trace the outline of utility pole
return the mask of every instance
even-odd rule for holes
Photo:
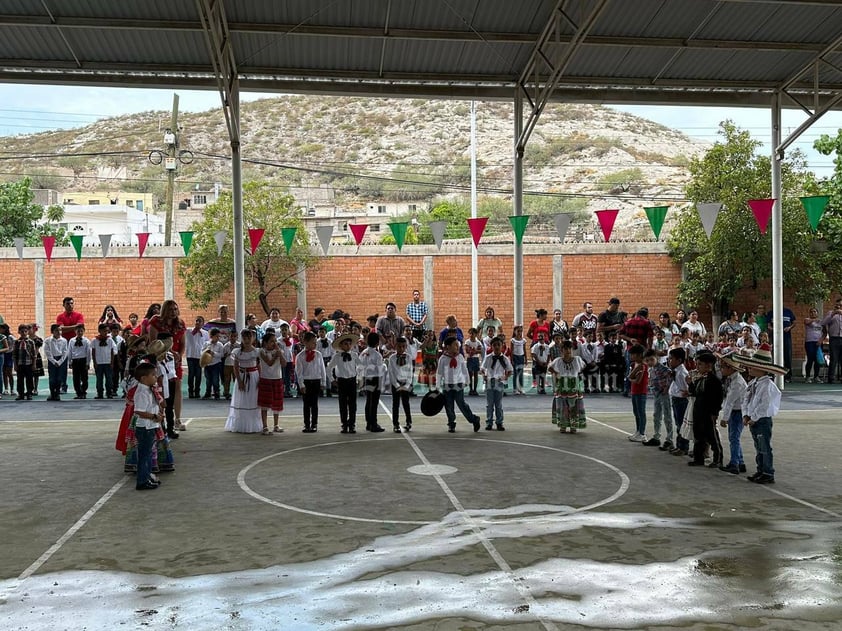
[[[178,94],[174,93],[170,126],[165,134],[166,154],[164,160],[164,166],[167,173],[166,201],[165,228],[165,246],[171,246],[173,214],[174,188],[178,159],[179,133],[177,120],[178,118],[178,110],[179,98]]]

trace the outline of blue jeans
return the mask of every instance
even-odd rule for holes
[[[523,377],[525,362],[525,355],[512,355],[511,358],[513,369],[513,391],[523,391]]]
[[[187,357],[188,371],[188,393],[190,397],[196,397],[200,396],[202,376],[202,369],[200,363],[200,358]]]
[[[774,477],[774,473],[772,447],[771,443],[773,422],[771,417],[764,417],[749,426],[756,451],[756,463],[758,472],[764,474]]]
[[[220,390],[220,381],[223,364],[221,362],[217,364],[206,366],[204,370],[206,382],[205,391],[205,396],[209,396],[212,392],[214,396],[219,396]]]
[[[134,429],[137,442],[137,461],[136,486],[139,487],[151,481],[152,461],[156,430],[150,429],[138,428]]]
[[[57,366],[48,361],[49,388],[52,397],[57,397],[60,395],[62,385],[66,383],[67,376],[68,360],[66,359],[63,363]]]
[[[97,396],[102,397],[105,388],[105,394],[112,397],[116,390],[114,383],[112,367],[111,364],[100,364],[95,364],[96,384]]]
[[[469,423],[473,423],[480,419],[474,414],[464,398],[464,384],[442,384],[442,391],[445,397],[444,406],[449,427],[454,427],[456,418],[455,407],[458,407]]]
[[[644,435],[645,433],[647,421],[646,414],[646,404],[647,394],[631,394],[632,403],[632,407],[635,419],[636,427],[636,432],[640,435]]]
[[[503,392],[503,383],[497,379],[490,379],[485,391],[486,399],[486,425],[490,427],[493,423],[496,415],[496,423],[498,427],[503,425],[504,417],[502,404]]]
[[[675,421],[676,441],[676,447],[686,451],[689,450],[689,440],[679,436],[680,429],[681,429],[688,404],[689,402],[687,397],[671,397],[674,421]]]
[[[813,376],[817,381],[819,378],[819,374],[821,366],[817,363],[818,342],[814,341],[810,342],[805,342],[806,359],[807,359],[804,376],[806,378],[811,378],[811,370],[814,372]]]
[[[740,439],[743,428],[743,419],[741,410],[734,410],[729,417],[728,422],[728,431],[730,454],[730,460],[728,466],[740,465],[744,465],[744,462]]]
[[[660,440],[662,423],[666,426],[666,434],[665,441],[672,443],[674,439],[673,432],[673,421],[672,414],[670,396],[666,392],[654,395],[654,433],[653,438]]]

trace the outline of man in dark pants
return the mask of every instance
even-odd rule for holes
[[[687,464],[691,466],[704,466],[705,453],[709,445],[713,453],[713,461],[709,466],[713,468],[721,467],[723,460],[723,451],[716,425],[716,420],[723,402],[723,390],[722,385],[713,370],[716,360],[715,356],[709,352],[702,352],[696,355],[697,376],[688,383],[688,388],[690,395],[695,397],[692,413],[694,441],[693,460]]]
[[[837,373],[842,365],[842,298],[838,298],[835,302],[834,309],[827,314],[823,319],[821,323],[827,330],[829,338],[829,347],[830,353],[828,370],[827,375],[827,383],[833,383],[837,377]]]
[[[786,382],[791,382],[792,378],[792,329],[795,325],[796,319],[794,312],[788,308],[784,306],[782,310],[783,332],[783,353],[784,365],[788,371],[784,378]],[[767,323],[767,329],[772,343],[774,343],[774,328],[776,324],[773,319],[773,312],[769,311],[766,315]]]

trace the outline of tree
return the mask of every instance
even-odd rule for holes
[[[464,199],[456,201],[448,200],[437,202],[429,212],[421,213],[419,217],[420,228],[418,237],[421,244],[433,244],[434,240],[428,224],[434,221],[447,221],[447,227],[443,238],[450,239],[462,239],[470,236],[470,230],[466,220],[470,217],[470,204]]]
[[[839,129],[836,136],[823,135],[814,142],[814,148],[822,154],[827,156],[834,155],[834,174],[820,183],[820,190],[830,198],[828,206],[822,220],[818,225],[817,237],[826,246],[818,254],[822,268],[828,276],[828,283],[831,289],[838,292],[842,291],[842,129]]]
[[[33,202],[34,196],[29,178],[25,178],[19,181],[0,184],[0,247],[13,247],[15,238],[23,237],[27,246],[41,246],[41,236],[51,235],[56,237],[56,245],[61,246],[69,245],[69,240],[64,229],[46,223],[38,224],[46,214],[49,221],[58,215],[55,205],[46,210]],[[59,222],[63,216],[63,209],[61,211]]]
[[[258,299],[267,316],[271,308],[269,298],[276,291],[283,293],[298,288],[297,278],[299,267],[312,267],[317,259],[310,253],[309,238],[303,224],[301,209],[294,206],[294,199],[291,195],[271,187],[265,182],[249,182],[243,185],[243,211],[245,228],[264,228],[265,234],[254,256],[245,255],[246,294],[248,300]],[[180,261],[178,272],[185,283],[186,295],[194,308],[203,309],[231,287],[233,276],[233,246],[229,238],[219,256],[214,238],[216,231],[224,230],[231,234],[233,222],[233,199],[230,191],[223,191],[218,200],[205,208],[203,219],[190,226],[194,233],[193,246],[188,256]],[[281,230],[286,227],[297,227],[293,244],[287,256]],[[244,243],[249,244],[247,230],[244,234]]]
[[[723,206],[710,238],[706,236],[697,212],[689,208],[682,213],[667,242],[671,258],[685,266],[685,279],[679,284],[677,302],[682,305],[708,304],[715,314],[724,312],[739,290],[746,285],[757,286],[760,281],[771,276],[771,230],[762,236],[747,203],[749,199],[771,197],[771,159],[755,154],[761,143],[729,121],[720,124],[721,139],[703,156],[692,160],[690,166],[691,181],[686,188],[690,202],[721,202]],[[797,302],[811,302],[828,294],[828,279],[811,247],[813,237],[798,197],[817,191],[814,177],[807,171],[803,154],[794,151],[782,164],[783,266],[785,284],[796,288]]]

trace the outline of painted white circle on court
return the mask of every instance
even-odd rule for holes
[[[308,515],[345,521],[352,521],[368,523],[417,525],[427,525],[439,522],[427,520],[401,520],[366,518],[316,511],[284,503],[265,496],[251,489],[245,479],[251,469],[273,458],[297,452],[338,445],[349,446],[368,442],[402,441],[406,438],[377,438],[349,441],[340,441],[303,446],[268,455],[249,464],[238,473],[237,482],[241,489],[253,498],[276,507]],[[559,517],[589,511],[619,499],[626,493],[630,485],[630,479],[623,471],[611,464],[593,457],[554,447],[513,441],[475,438],[414,438],[416,442],[432,440],[461,441],[476,441],[491,444],[504,444],[548,450],[594,462],[609,469],[619,477],[620,485],[614,493],[593,503],[576,508],[559,507],[559,511],[550,511],[528,517],[516,517],[509,520],[495,519],[494,523],[525,523],[547,519],[549,517]],[[482,520],[475,520],[477,524],[486,523]]]
[[[407,468],[407,471],[414,474],[427,476],[444,475],[455,473],[458,469],[449,465],[437,464],[423,464],[412,466]]]

